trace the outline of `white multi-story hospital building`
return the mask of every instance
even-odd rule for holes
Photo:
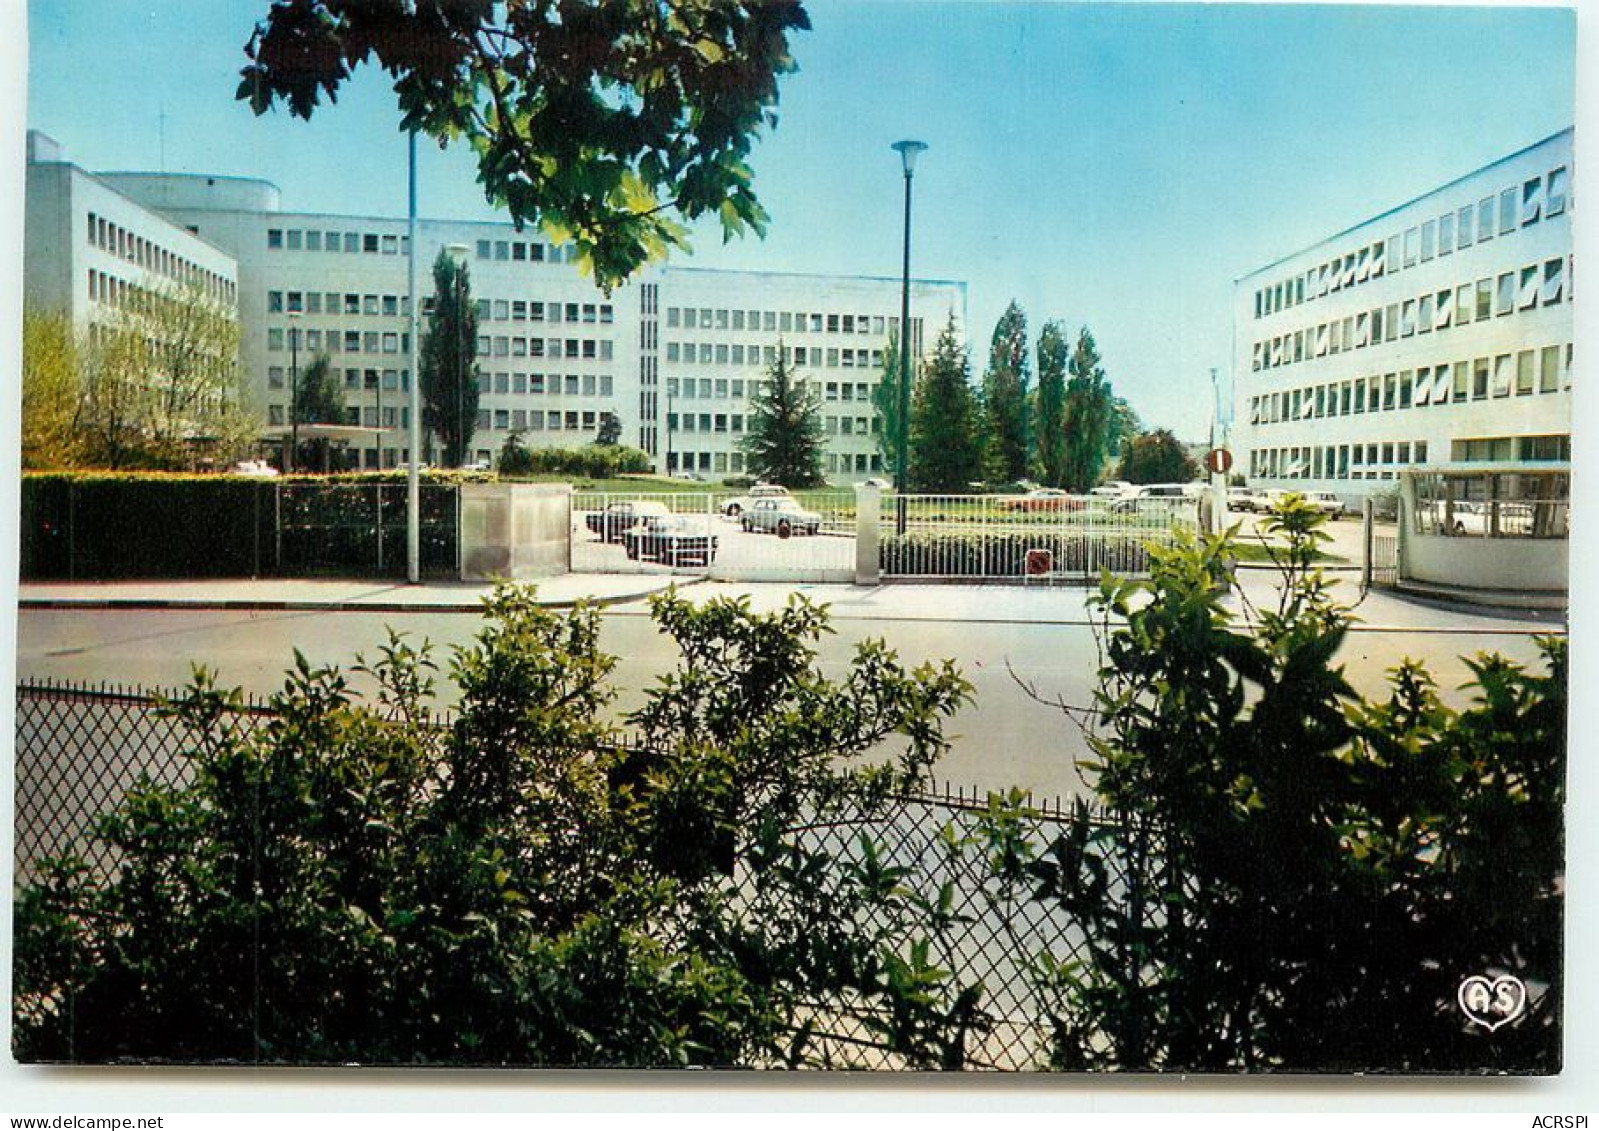
[[[472,447],[477,458],[491,461],[513,431],[532,447],[576,446],[594,440],[605,413],[618,417],[623,441],[648,451],[660,469],[718,476],[743,472],[742,437],[757,384],[781,347],[822,396],[828,476],[845,482],[879,472],[878,421],[871,402],[888,336],[899,328],[900,279],[726,271],[671,267],[651,268],[606,295],[578,271],[563,249],[509,223],[418,220],[418,289],[426,313],[432,291],[431,265],[444,248],[463,244],[478,315],[479,420]],[[362,467],[394,466],[405,461],[412,348],[407,295],[407,227],[405,219],[284,212],[277,187],[263,180],[153,173],[86,173],[66,163],[48,140],[32,136],[29,151],[27,282],[30,301],[69,309],[80,324],[93,310],[95,265],[82,246],[94,237],[83,215],[59,224],[34,220],[63,208],[52,185],[67,184],[130,232],[148,232],[218,278],[239,312],[247,390],[268,428],[286,423],[293,379],[317,355],[326,354],[343,388],[348,423],[375,429],[350,455]],[[950,316],[964,335],[967,296],[963,282],[911,281],[912,346],[919,356]]]
[[[1350,497],[1368,493],[1407,468],[1481,462],[1535,464],[1569,461],[1572,369],[1572,129],[1568,129],[1237,280],[1235,298],[1235,445],[1250,486],[1332,491]]]

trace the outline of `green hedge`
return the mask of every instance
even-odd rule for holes
[[[604,479],[626,474],[642,474],[651,471],[650,457],[641,450],[630,447],[592,444],[574,448],[527,448],[514,435],[502,448],[497,466],[500,473],[507,476],[556,474],[593,479]]]
[[[1021,577],[1025,572],[1026,553],[1035,548],[1053,553],[1053,572],[1097,576],[1102,568],[1121,574],[1140,574],[1149,571],[1149,556],[1145,534],[1019,533],[984,534],[963,532],[943,534],[884,535],[880,544],[880,568],[887,575],[927,575],[965,577]]]
[[[407,560],[404,472],[366,475],[270,479],[211,475],[96,473],[47,473],[24,476],[21,485],[20,575],[23,580],[195,579],[317,575],[358,577],[403,576]],[[433,576],[455,572],[457,482],[466,476],[428,474],[422,492],[422,569]]]

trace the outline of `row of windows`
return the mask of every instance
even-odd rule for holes
[[[544,244],[534,241],[517,241],[481,239],[476,241],[476,259],[483,260],[522,262],[550,262],[554,263],[575,261],[578,253],[574,245],[561,246]]]
[[[745,457],[743,452],[674,450],[667,453],[666,464],[668,472],[691,471],[738,474],[746,470]],[[880,472],[882,468],[882,456],[878,453],[843,453],[827,452],[824,457],[824,469],[828,474]]]
[[[304,351],[313,355],[320,352],[333,353],[410,354],[409,334],[395,331],[324,330],[272,327],[267,330],[267,348],[269,352]]]
[[[1534,177],[1418,225],[1356,249],[1255,292],[1254,315],[1257,319],[1323,296],[1469,247],[1512,232],[1566,212],[1570,175],[1563,165],[1544,175]]]
[[[475,305],[479,321],[540,321],[596,324],[612,324],[614,320],[614,309],[611,303],[550,302],[495,299],[477,299]],[[424,313],[432,313],[432,297],[424,302]]]
[[[1556,305],[1568,297],[1566,259],[1557,258],[1509,272],[1433,292],[1303,329],[1254,342],[1251,367],[1255,370],[1277,368],[1310,359],[1485,320],[1543,306]]]
[[[728,399],[743,400],[746,394],[746,380],[738,378],[682,378],[672,377],[667,379],[667,398],[694,399]],[[876,387],[872,382],[827,382],[823,387],[824,401],[869,402]],[[747,384],[749,395],[753,396],[766,391],[769,381],[750,379]]]
[[[739,331],[871,334],[881,338],[887,333],[898,333],[898,318],[878,315],[758,310],[694,307],[668,307],[667,324],[669,328],[696,328]]]
[[[614,356],[614,343],[609,339],[549,339],[479,335],[476,354],[480,357],[522,357],[612,360]]]
[[[611,374],[557,374],[496,372],[479,374],[478,383],[480,395],[558,395],[608,398],[614,396],[614,380]]]
[[[339,315],[395,316],[409,315],[410,305],[408,296],[313,291],[309,292],[269,290],[267,294],[267,313],[293,313]]]
[[[1427,463],[1428,447],[1427,441],[1389,441],[1382,442],[1258,449],[1251,452],[1250,475],[1273,479],[1391,479],[1396,477],[1395,467]]]
[[[170,307],[179,300],[168,292],[153,290],[91,267],[86,274],[89,301],[142,314],[152,313],[159,307]],[[234,319],[235,310],[213,295],[208,302],[216,313],[225,313],[230,320]]]
[[[1354,415],[1495,398],[1557,392],[1569,387],[1571,345],[1556,345],[1411,369],[1256,396],[1250,399],[1250,420],[1257,425]]]
[[[235,283],[217,273],[201,267],[192,261],[93,212],[87,214],[87,240],[91,245],[179,284],[198,286],[208,295],[230,303],[236,300]]]
[[[777,347],[721,343],[667,342],[666,359],[669,363],[730,365],[735,366],[774,365],[777,359]],[[836,368],[879,368],[882,364],[882,349],[849,349],[796,346],[791,348],[794,365]]]
[[[365,390],[381,390],[405,393],[410,390],[410,375],[409,370],[346,367],[342,369],[344,389],[352,391]],[[275,390],[285,388],[285,370],[280,366],[270,366],[267,371],[267,384],[269,389]],[[338,374],[339,370],[335,369],[333,373]]]
[[[1570,438],[1569,434],[1458,439],[1451,441],[1451,459],[1455,462],[1569,462],[1571,457]]]
[[[309,251],[333,253],[398,255],[405,254],[409,248],[408,238],[399,234],[310,229],[292,229],[268,228],[266,235],[266,243],[269,250]]]
[[[477,427],[481,431],[495,430],[504,431],[595,431],[598,426],[598,413],[594,411],[567,410],[479,409]],[[489,458],[486,453],[481,458]]]

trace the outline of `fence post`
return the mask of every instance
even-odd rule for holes
[[[1362,546],[1361,591],[1369,590],[1373,582],[1374,568],[1374,500],[1368,495],[1362,498]]]
[[[376,541],[376,551],[377,573],[382,576],[384,568],[383,525],[383,510],[382,506],[383,490],[383,484],[374,484],[376,507],[376,525],[375,529]]]
[[[855,544],[856,550],[854,584],[861,586],[875,586],[881,583],[880,545],[881,533],[881,488],[875,485],[856,484]],[[904,507],[904,500],[902,496],[897,505]]]
[[[68,543],[68,581],[75,581],[75,557],[76,509],[75,505],[76,497],[76,481],[68,479],[68,517],[67,521]]]

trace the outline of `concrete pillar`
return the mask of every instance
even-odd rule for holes
[[[1368,590],[1373,583],[1374,529],[1374,500],[1368,495],[1362,498],[1362,552],[1361,585],[1362,591]]]
[[[856,486],[856,555],[854,584],[862,586],[876,586],[881,582],[880,552],[882,492],[879,486],[862,484]]]
[[[461,580],[516,579],[553,576],[569,572],[571,560],[571,485],[558,484],[494,483],[467,483],[460,486]]]

